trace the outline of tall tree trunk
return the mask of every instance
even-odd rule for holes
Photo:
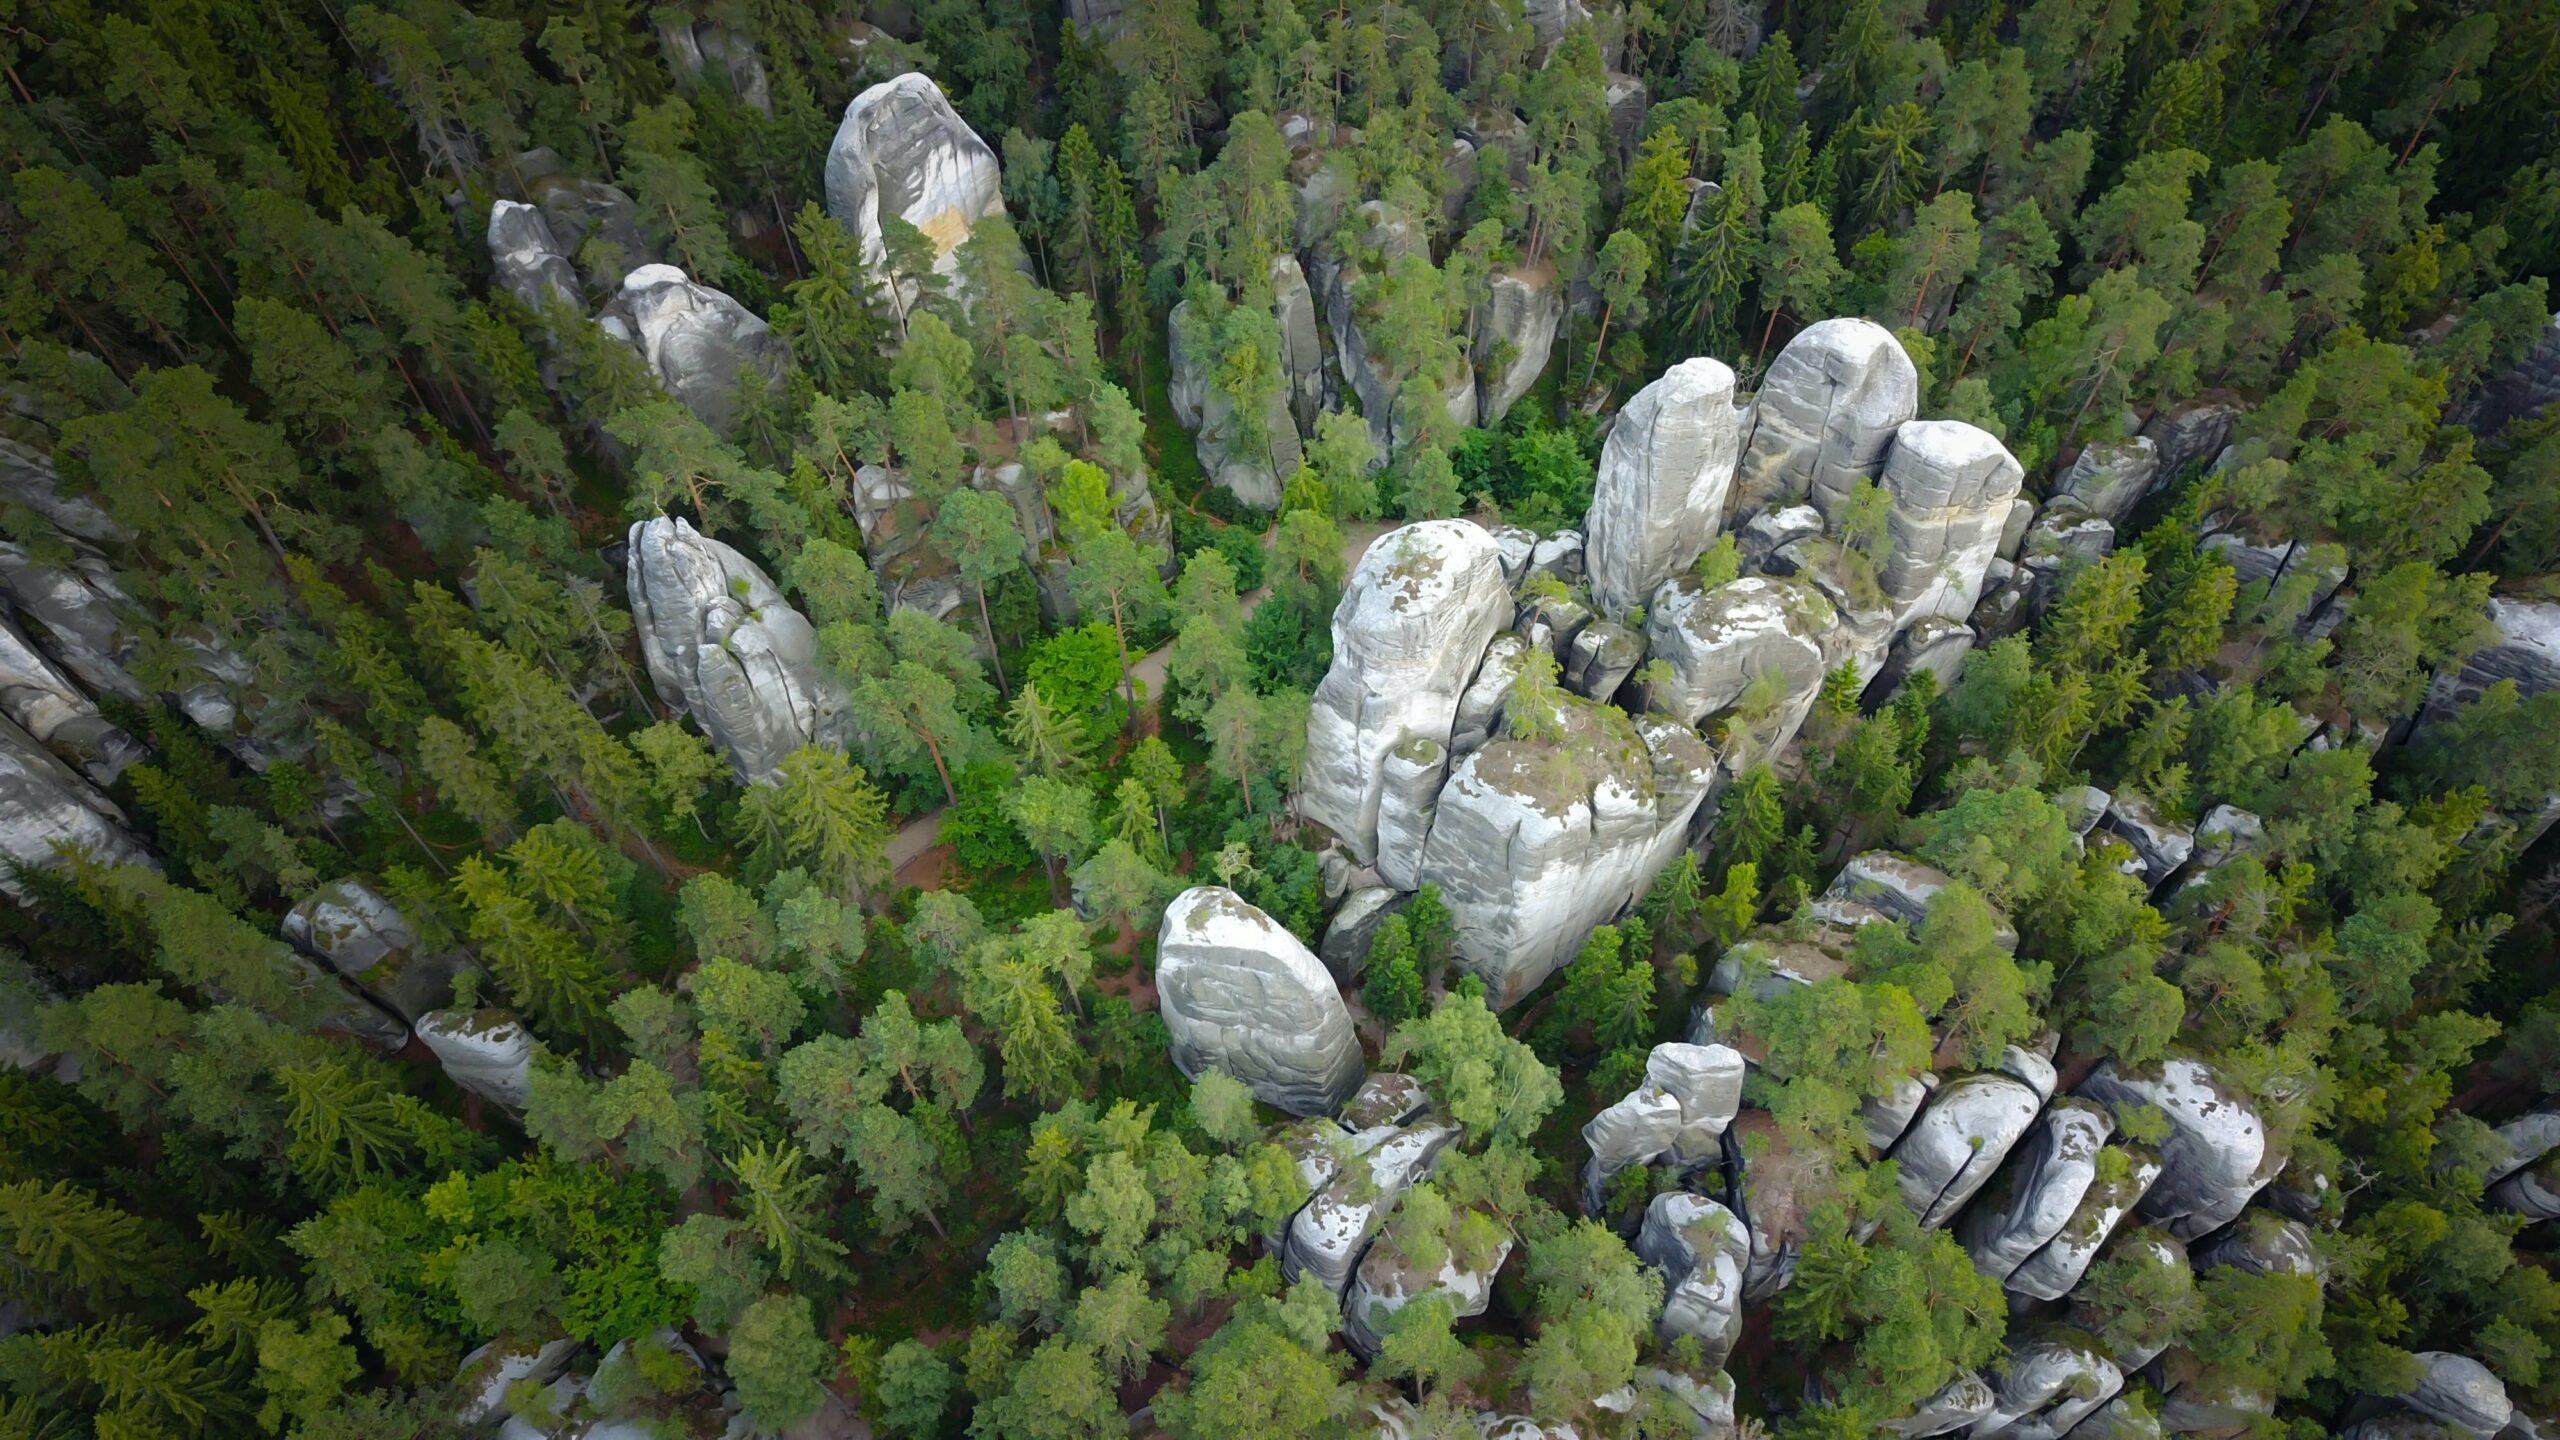
[[[974,586],[981,617],[982,630],[990,651],[990,662],[997,676],[1000,691],[1010,700],[1009,682],[1001,662],[1000,647],[992,630],[992,626],[983,583]]]

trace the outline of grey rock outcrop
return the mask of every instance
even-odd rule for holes
[[[1449,751],[1445,745],[1428,737],[1410,735],[1389,750],[1381,760],[1376,868],[1382,880],[1394,889],[1411,892],[1418,889],[1421,858],[1436,812],[1438,797],[1449,772]]]
[[[588,292],[600,292],[618,285],[623,276],[661,256],[641,226],[637,203],[619,187],[600,181],[553,175],[532,182],[531,198],[542,213],[556,252],[571,259]]]
[[[1886,553],[1879,578],[1899,629],[1924,616],[1962,622],[1979,602],[1988,565],[1995,558],[2024,470],[1998,439],[1974,425],[1954,420],[1914,420],[1897,427],[1884,457],[1880,482],[1889,497]],[[1840,515],[1836,503],[1824,511],[1835,523]]]
[[[1938,892],[1955,881],[1946,872],[1909,858],[1882,851],[1865,851],[1851,858],[1824,891],[1823,902],[1853,902],[1870,906],[1885,916],[1915,931],[1926,917],[1928,905]]]
[[[2153,443],[2157,467],[2154,487],[2174,481],[2189,465],[2210,464],[2229,445],[2240,411],[2229,404],[2207,402],[2172,411],[2164,409],[2155,413],[2139,433]]]
[[[369,884],[352,876],[327,883],[300,900],[280,922],[279,936],[300,951],[321,960],[412,1026],[424,1015],[453,1004],[456,978],[473,965],[461,954],[425,954],[413,927],[394,905]]]
[[[1725,1046],[1668,1042],[1655,1046],[1648,1057],[1646,1078],[1636,1089],[1586,1122],[1581,1135],[1592,1153],[1584,1171],[1585,1208],[1598,1215],[1608,1179],[1627,1167],[1661,1160],[1683,1168],[1706,1163],[1717,1155],[1717,1142],[1739,1109],[1746,1062],[1739,1052]]]
[[[1386,886],[1368,886],[1351,891],[1336,911],[1321,938],[1317,954],[1338,982],[1348,982],[1364,965],[1379,925],[1401,906],[1405,897]]]
[[[770,86],[763,60],[750,39],[718,24],[668,21],[656,26],[663,53],[680,84],[688,90],[700,87],[708,77],[717,75],[716,87],[763,114],[772,114]]]
[[[1511,618],[1512,602],[1492,536],[1468,521],[1427,521],[1404,527],[1373,542],[1355,567],[1332,619],[1334,658],[1313,699],[1300,781],[1300,812],[1336,835],[1356,861],[1375,859],[1383,761],[1387,752],[1411,736],[1449,745],[1458,705],[1491,638]]]
[[[841,749],[847,739],[846,695],[818,665],[815,631],[756,564],[723,542],[699,535],[682,517],[659,516],[631,526],[625,580],[649,676],[663,701],[695,719],[744,780],[768,779],[788,754],[809,744]]]
[[[1705,591],[1690,577],[1678,577],[1657,593],[1645,620],[1649,654],[1666,662],[1670,677],[1647,699],[1659,711],[1702,726],[1751,699],[1752,703],[1720,729],[1720,741],[1737,770],[1782,750],[1809,710],[1830,664],[1826,645],[1838,626],[1838,613],[1816,588],[1804,580],[1746,576]]]
[[[2163,1171],[2158,1157],[2147,1150],[2124,1146],[2110,1148],[2105,1155],[2122,1154],[2126,1160],[2120,1177],[2103,1164],[2058,1232],[2026,1257],[2008,1275],[2004,1284],[2012,1294],[2052,1302],[2071,1293],[2121,1224]]]
[[[1358,398],[1375,444],[1382,452],[1396,449],[1396,421],[1401,393],[1408,376],[1382,370],[1360,327],[1363,314],[1374,302],[1364,259],[1353,257],[1334,267],[1324,284],[1326,322],[1335,343],[1335,358],[1345,384]],[[1364,201],[1358,212],[1366,227],[1358,248],[1364,257],[1374,257],[1379,276],[1390,274],[1403,259],[1428,255],[1426,239],[1417,225],[1382,201]],[[1477,423],[1477,387],[1472,369],[1461,356],[1453,357],[1448,373],[1429,378],[1449,423],[1462,429]]]
[[[2157,1415],[2129,1395],[2120,1392],[2117,1397],[2098,1407],[2069,1431],[2065,1440],[2164,1440],[2164,1431]]]
[[[2458,1354],[2430,1351],[2416,1355],[2425,1369],[2417,1387],[2399,1398],[2413,1410],[2482,1440],[2489,1440],[2506,1428],[2515,1413],[2504,1383],[2481,1362]]]
[[[60,864],[67,854],[83,854],[101,864],[137,864],[158,868],[150,855],[127,829],[124,814],[102,792],[11,721],[0,717],[0,857],[31,869],[48,869]],[[22,886],[4,870],[0,870],[0,893],[25,900]]]
[[[1591,22],[1592,12],[1579,0],[1530,0],[1524,7],[1525,16],[1535,35],[1541,51],[1550,49],[1574,28]]]
[[[1879,686],[1884,696],[1896,694],[1917,675],[1928,674],[1937,694],[1949,694],[1960,679],[1976,638],[1970,626],[1959,620],[1928,616],[1913,620],[1895,640],[1882,671],[1871,687],[1870,694]]]
[[[2241,855],[2254,853],[2262,846],[2265,836],[2263,821],[2257,815],[2226,804],[2214,807],[2198,823],[2194,832],[2192,862],[2201,871],[2210,871]]]
[[[2191,1250],[2192,1263],[2199,1271],[2234,1267],[2258,1276],[2277,1274],[2320,1276],[2326,1268],[2309,1231],[2299,1222],[2252,1208],[2233,1224],[2197,1243]]]
[[[1168,905],[1159,927],[1157,978],[1160,1005],[1177,1066],[1189,1077],[1217,1068],[1244,1082],[1266,1103],[1298,1115],[1328,1114],[1353,1094],[1365,1073],[1362,1055],[1347,1009],[1324,965],[1281,925],[1228,889],[1199,885],[1181,893]]]
[[[2076,503],[2089,514],[2106,519],[2112,525],[2121,527],[2153,485],[2161,469],[2157,446],[2149,437],[2137,436],[2126,439],[2096,440],[2086,445],[2056,486],[2055,494]]]
[[[583,310],[584,302],[577,268],[565,250],[559,245],[543,212],[532,204],[500,199],[493,202],[487,226],[486,240],[495,281],[538,315],[552,302]]]
[[[2560,397],[2560,314],[2556,314],[2526,354],[2518,363],[2484,383],[2456,412],[2456,418],[2485,437],[2520,418],[2534,416]]]
[[[144,752],[141,746],[103,717],[95,702],[15,621],[6,602],[0,600],[0,713],[98,784],[109,785]]]
[[[1490,1304],[1495,1277],[1515,1246],[1513,1238],[1506,1232],[1489,1256],[1461,1257],[1452,1246],[1443,1245],[1440,1265],[1429,1270],[1402,1244],[1395,1226],[1389,1225],[1363,1254],[1344,1297],[1343,1338],[1356,1353],[1373,1359],[1381,1347],[1391,1315],[1412,1303],[1435,1296],[1448,1299],[1456,1319],[1483,1314]]]
[[[1697,1338],[1705,1365],[1721,1366],[1741,1336],[1743,1271],[1749,1260],[1751,1245],[1747,1226],[1725,1206],[1701,1196],[1685,1192],[1667,1192],[1652,1198],[1633,1247],[1639,1258],[1663,1272],[1666,1300],[1656,1330],[1666,1345],[1685,1335]]]
[[[2007,1204],[1995,1207],[1987,1201],[1968,1210],[1957,1233],[1979,1270],[2004,1283],[2024,1261],[2064,1231],[2097,1178],[2099,1157],[2115,1125],[2102,1108],[2084,1100],[2066,1099],[2046,1110],[2004,1168]]]
[[[1863,1136],[1869,1148],[1881,1157],[1907,1131],[1938,1082],[1936,1074],[1925,1072],[1921,1075],[1900,1077],[1888,1091],[1868,1097],[1861,1105]]]
[[[1974,1425],[1969,1434],[1982,1440],[2058,1440],[2123,1387],[2124,1376],[2111,1360],[2089,1348],[2057,1340],[2041,1340],[2014,1347],[1995,1385],[1996,1402],[1993,1410]]]
[[[2184,1056],[2174,1056],[2138,1071],[2105,1061],[2079,1086],[2079,1094],[2105,1105],[2150,1105],[2160,1110],[2172,1129],[2159,1148],[2164,1171],[2137,1207],[2138,1213],[2181,1240],[2194,1240],[2231,1221],[2281,1165],[2281,1157],[2270,1150],[2264,1126],[2246,1097],[2230,1087],[2206,1064]]]
[[[1610,621],[1597,621],[1575,635],[1563,663],[1562,681],[1569,690],[1590,699],[1605,703],[1611,700],[1645,658],[1644,640],[1634,632]]]
[[[1926,1437],[1952,1434],[1966,1429],[1993,1411],[1997,1401],[1991,1386],[1978,1374],[1962,1373],[1914,1410],[1912,1415],[1878,1425],[1879,1432],[1900,1437]]]
[[[1586,564],[1594,598],[1603,613],[1616,619],[1650,602],[1663,583],[1688,570],[1719,532],[1742,439],[1742,413],[1733,405],[1734,373],[1718,360],[1698,358],[1680,362],[1639,392],[1621,409],[1603,447],[1586,524]]]
[[[2455,672],[2439,679],[2430,694],[2425,717],[2432,723],[2501,681],[2513,681],[2520,696],[2529,697],[2560,687],[2560,603],[2492,597],[2485,609],[2497,633],[2497,640],[2470,655]]]
[[[2310,577],[2303,601],[2307,614],[2321,611],[2344,583],[2348,575],[2343,551],[2339,546],[2279,538],[2263,543],[2229,530],[2217,530],[2202,536],[2198,544],[2214,551],[2233,566],[2238,583],[2264,582],[2270,589],[2304,574]]]
[[[1004,210],[997,154],[956,113],[933,80],[918,72],[908,72],[868,88],[849,104],[824,161],[828,213],[860,239],[866,261],[876,266],[885,256],[880,216],[896,214],[920,230],[936,246],[938,271],[952,273],[954,253],[976,224]]]
[[[2560,1152],[2555,1152],[2530,1165],[2512,1171],[2489,1188],[2488,1197],[2493,1203],[2534,1220],[2560,1219]]]
[[[1311,433],[1324,398],[1323,348],[1313,291],[1296,255],[1285,252],[1273,258],[1269,269],[1279,330],[1281,367],[1286,378],[1289,410],[1301,435]]]
[[[521,1109],[528,1097],[535,1041],[510,1012],[486,1009],[474,1011],[442,1010],[418,1017],[414,1031],[458,1087],[512,1109]]]
[[[2186,863],[2193,852],[2196,840],[2192,830],[2161,818],[2149,801],[2136,796],[2118,795],[2112,799],[2100,825],[2132,849],[2140,878],[2149,887],[2156,888]]]
[[[1746,571],[1762,569],[1778,551],[1797,541],[1821,534],[1824,527],[1823,515],[1812,506],[1800,504],[1762,511],[1746,520],[1737,534],[1737,548]]]
[[[1394,1132],[1348,1163],[1311,1197],[1290,1222],[1281,1257],[1282,1274],[1291,1282],[1310,1274],[1338,1295],[1346,1292],[1359,1257],[1390,1217],[1410,1184],[1426,1175],[1442,1150],[1458,1136],[1457,1126],[1427,1119]]]
[[[581,1346],[578,1340],[562,1337],[536,1345],[514,1342],[492,1342],[479,1346],[464,1358],[453,1384],[464,1398],[452,1416],[456,1425],[468,1430],[484,1426],[505,1414],[505,1393],[510,1386],[523,1381],[546,1385],[560,1375]]]
[[[1986,1182],[2036,1117],[2041,1103],[2033,1088],[2010,1076],[1977,1073],[1950,1080],[1939,1087],[1925,1109],[1895,1144],[1890,1157],[1898,1162],[1901,1197],[1925,1227],[1945,1225]]]
[[[1276,509],[1286,482],[1303,461],[1304,451],[1287,384],[1275,386],[1264,395],[1258,420],[1246,425],[1231,395],[1209,380],[1206,357],[1193,354],[1193,345],[1182,338],[1190,301],[1178,302],[1169,318],[1168,397],[1180,422],[1194,433],[1194,449],[1210,481],[1232,492],[1241,503],[1260,509]]]
[[[1792,338],[1770,366],[1754,405],[1754,421],[1737,471],[1734,502],[1742,515],[1768,506],[1808,500],[1829,516],[1859,478],[1873,479],[1898,428],[1914,417],[1919,399],[1917,370],[1890,332],[1869,320],[1835,317],[1812,324]]]
[[[1484,745],[1500,722],[1503,707],[1523,665],[1528,649],[1527,643],[1516,634],[1499,634],[1489,643],[1475,678],[1462,694],[1453,719],[1450,751],[1461,754]]]
[[[1486,981],[1490,1004],[1506,1007],[1528,993],[1574,954],[1589,931],[1640,896],[1678,848],[1716,770],[1716,756],[1692,729],[1654,715],[1635,720],[1618,710],[1563,695],[1550,738],[1520,738],[1517,715],[1506,716],[1504,736],[1461,758],[1441,794],[1419,875],[1438,887],[1455,923],[1454,952],[1463,965]]]
[[[787,362],[787,349],[767,324],[726,293],[694,281],[674,265],[651,264],[632,271],[598,320],[609,332],[633,345],[661,385],[712,429],[727,433],[735,416],[742,384],[780,385]]]
[[[1551,264],[1528,268],[1498,267],[1489,277],[1477,324],[1473,361],[1483,375],[1478,384],[1478,422],[1488,426],[1497,423],[1543,374],[1566,307],[1563,289]]]

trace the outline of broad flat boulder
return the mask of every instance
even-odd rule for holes
[[[1353,571],[1331,621],[1335,658],[1313,697],[1299,785],[1300,812],[1338,837],[1354,860],[1364,864],[1375,860],[1383,762],[1387,752],[1411,736],[1449,745],[1458,706],[1492,637],[1512,617],[1512,602],[1493,537],[1470,521],[1442,520],[1407,525],[1372,542]]]
[[[1690,568],[1719,532],[1742,436],[1742,413],[1733,405],[1734,375],[1722,362],[1702,357],[1680,362],[1636,394],[1621,410],[1604,444],[1585,528],[1587,569],[1594,599],[1604,614],[1617,619],[1649,603],[1662,584]]]
[[[1705,1365],[1721,1366],[1741,1336],[1743,1274],[1752,1250],[1747,1227],[1729,1208],[1689,1192],[1667,1192],[1653,1197],[1633,1247],[1637,1256],[1664,1274],[1665,1302],[1656,1330],[1667,1346],[1683,1335],[1697,1338]]]
[[[1888,496],[1887,549],[1879,578],[1899,629],[1921,618],[1963,621],[1978,604],[1989,563],[1995,558],[2024,472],[1997,437],[1965,421],[1913,420],[1899,427],[1885,456],[1880,483]],[[1840,518],[1836,507],[1825,512],[1835,522]]]
[[[2472,1436],[2487,1440],[2505,1429],[2513,1416],[2513,1408],[2505,1386],[2488,1368],[2470,1357],[2440,1351],[2420,1352],[2416,1357],[2425,1368],[2417,1387],[2399,1398],[2413,1410]]]
[[[1175,896],[1160,922],[1157,970],[1159,1006],[1171,1037],[1173,1059],[1188,1077],[1217,1068],[1246,1083],[1263,1102],[1299,1115],[1329,1114],[1355,1092],[1365,1069],[1347,1009],[1325,966],[1282,926],[1226,888],[1200,885]]]
[[[814,629],[754,562],[721,541],[698,534],[684,518],[660,516],[632,525],[625,578],[644,658],[659,697],[671,707],[693,717],[745,781],[768,780],[788,754],[811,744],[842,750],[848,736],[847,695],[819,664]]]
[[[1746,576],[1708,590],[1686,575],[1662,587],[1653,601],[1644,625],[1650,655],[1665,662],[1670,675],[1647,698],[1654,709],[1701,727],[1733,711],[1729,723],[1717,728],[1722,746],[1737,770],[1784,749],[1809,710],[1829,667],[1827,645],[1839,622],[1836,610],[1820,591],[1805,580]]]
[[[651,264],[632,271],[622,282],[621,290],[599,318],[600,325],[635,348],[659,383],[709,427],[726,434],[733,424],[742,385],[780,386],[788,361],[787,348],[766,323],[724,292],[697,282],[673,265]]]
[[[2036,1117],[2042,1102],[2031,1087],[2008,1075],[1975,1073],[1942,1083],[1920,1116],[1896,1143],[1890,1155],[1898,1164],[1901,1196],[1925,1227],[1946,1225],[1986,1182]]]
[[[2270,1150],[2264,1126],[2248,1099],[2201,1061],[2174,1055],[2150,1067],[2132,1068],[2105,1061],[2079,1086],[2079,1094],[2105,1105],[2151,1105],[2162,1111],[2172,1130],[2159,1149],[2164,1171],[2140,1203],[2137,1212],[2181,1240],[2198,1239],[2234,1219],[2281,1165],[2281,1157]]]
[[[1919,398],[1918,371],[1891,332],[1869,320],[1835,317],[1812,324],[1793,337],[1770,366],[1754,405],[1754,420],[1737,472],[1734,501],[1741,513],[1806,500],[1831,516],[1858,479],[1873,479],[1897,430],[1915,416]]]
[[[1692,729],[1654,714],[1640,719],[1569,695],[1559,695],[1554,713],[1524,735],[1520,715],[1506,714],[1503,736],[1459,759],[1439,799],[1419,878],[1437,885],[1454,921],[1456,957],[1487,984],[1489,1002],[1498,1008],[1515,1003],[1571,958],[1591,930],[1643,894],[1661,868],[1685,843],[1687,827],[1716,772],[1716,755]]]
[[[537,315],[554,303],[583,310],[584,302],[577,269],[567,250],[558,243],[542,210],[531,204],[501,199],[492,204],[486,235],[494,280]]]
[[[866,262],[876,267],[886,258],[880,216],[896,214],[921,231],[935,246],[937,271],[952,274],[955,252],[976,224],[1004,211],[997,154],[957,114],[932,80],[919,72],[908,72],[868,88],[849,104],[824,161],[827,211],[859,239]]]
[[[537,1043],[511,1012],[494,1008],[473,1011],[443,1010],[420,1016],[414,1031],[458,1087],[511,1109],[521,1109],[529,1096],[530,1074]]]

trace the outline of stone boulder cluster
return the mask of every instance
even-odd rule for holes
[[[465,1357],[452,1385],[457,1401],[450,1433],[487,1440],[788,1440],[864,1433],[852,1407],[829,1389],[816,1415],[780,1433],[758,1429],[722,1372],[675,1329],[664,1329],[599,1350],[566,1336],[543,1341],[504,1339],[483,1345]],[[539,1389],[539,1406],[521,1403],[522,1387]],[[510,1404],[511,1387],[520,1398]]]

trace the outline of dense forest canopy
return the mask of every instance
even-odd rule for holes
[[[2560,8],[2550,0],[1064,0],[556,0],[10,0],[0,73],[0,1440],[893,1437],[897,1440],[1647,1440],[2560,1434],[2560,146]]]

